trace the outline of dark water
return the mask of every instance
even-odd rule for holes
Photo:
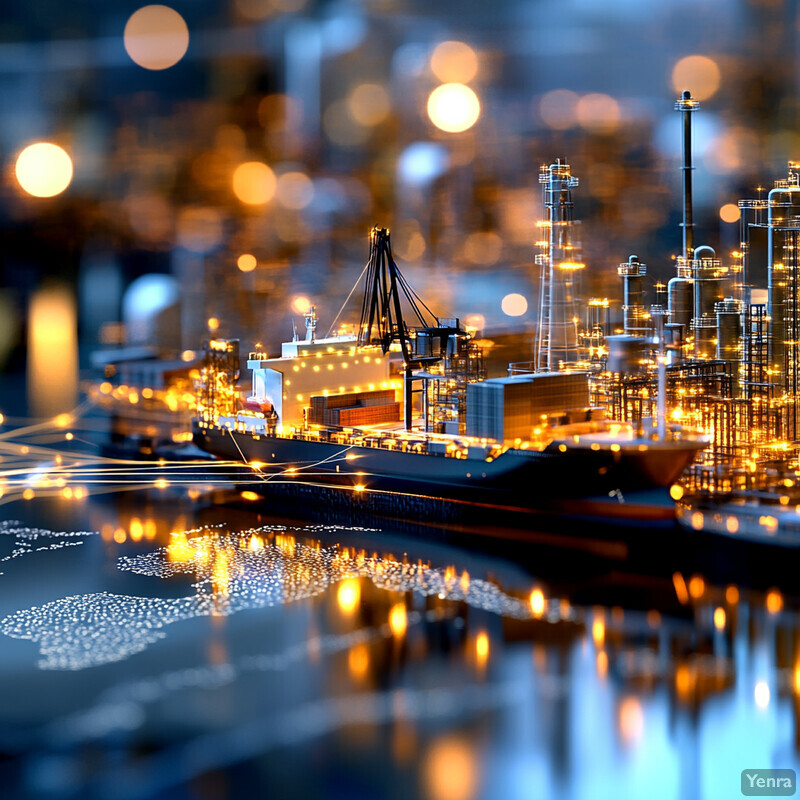
[[[167,492],[139,492],[80,500],[40,499],[3,505],[0,550],[0,772],[4,797],[81,798],[429,798],[439,800],[482,798],[738,798],[743,768],[798,768],[797,699],[800,688],[796,555],[654,530],[602,531],[588,524],[559,524],[527,543],[498,529],[491,538],[373,519],[344,524],[307,508],[304,520],[272,516],[264,505],[197,505]]]

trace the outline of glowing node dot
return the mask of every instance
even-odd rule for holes
[[[521,316],[527,312],[528,306],[527,300],[523,295],[516,293],[510,293],[503,298],[501,302],[502,311],[508,316],[514,317]]]
[[[474,91],[467,86],[459,83],[446,83],[433,90],[429,97],[427,105],[427,113],[432,123],[437,127],[445,132],[456,133],[466,131],[476,123],[480,115],[480,102]]]
[[[255,256],[248,253],[246,253],[239,256],[237,260],[237,266],[239,270],[245,273],[253,271],[257,265],[257,260]]]
[[[69,185],[73,176],[73,166],[71,158],[64,149],[54,143],[40,142],[27,146],[17,157],[15,168],[16,179],[23,190],[33,196],[43,198],[53,197],[63,192]]]
[[[187,51],[189,43],[189,34],[187,25],[182,16],[173,9],[163,5],[148,5],[131,14],[125,27],[123,37],[125,49],[132,60],[138,65],[149,70],[163,70],[173,66],[180,61]]]

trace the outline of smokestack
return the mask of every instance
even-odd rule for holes
[[[682,224],[683,240],[682,255],[684,259],[691,259],[693,248],[693,227],[692,182],[692,172],[694,168],[692,164],[691,114],[699,109],[699,102],[693,99],[689,90],[685,90],[675,104],[675,110],[683,112],[683,220]]]

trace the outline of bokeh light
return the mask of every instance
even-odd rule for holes
[[[737,204],[731,203],[726,203],[719,210],[719,215],[722,221],[732,223],[739,221],[740,217],[740,210]]]
[[[430,67],[437,79],[444,83],[468,83],[476,77],[478,70],[478,57],[474,50],[464,42],[456,41],[444,41],[437,45],[431,54]]]
[[[721,73],[718,65],[713,59],[700,55],[690,55],[679,60],[675,65],[672,72],[672,87],[675,92],[679,93],[685,90],[689,90],[694,98],[699,101],[706,100],[715,94],[720,85]]]
[[[508,316],[515,317],[524,315],[528,308],[528,303],[526,298],[522,295],[518,293],[511,293],[502,298],[501,305],[502,311]]]
[[[314,194],[314,188],[313,183],[307,175],[301,172],[291,171],[280,176],[277,181],[276,192],[276,197],[279,203],[286,208],[294,210],[299,210],[308,206],[312,201]]]
[[[124,46],[131,59],[138,65],[149,70],[162,70],[173,66],[180,61],[187,51],[189,43],[189,34],[187,25],[182,16],[173,9],[163,5],[147,5],[132,14],[124,29]]]
[[[427,105],[428,116],[435,126],[446,132],[456,133],[466,131],[476,123],[480,114],[480,102],[474,91],[465,85],[458,83],[447,83],[438,87],[430,94]]]
[[[311,306],[310,300],[305,296],[298,296],[293,299],[291,306],[295,313],[304,314],[310,310]]]
[[[754,690],[754,699],[759,708],[764,709],[769,705],[770,699],[770,689],[767,683],[763,680],[756,683]]]
[[[347,100],[347,107],[351,117],[359,124],[367,127],[378,125],[386,119],[391,108],[391,103],[388,93],[384,87],[378,84],[370,83],[364,83],[355,87]]]
[[[580,98],[576,93],[565,89],[557,89],[544,94],[539,102],[539,115],[546,126],[555,130],[565,130],[577,125],[577,106]]]
[[[478,761],[469,743],[461,738],[447,736],[436,740],[429,749],[426,757],[424,770],[426,794],[432,800],[470,800],[475,797],[478,781]]]
[[[237,266],[240,271],[245,273],[252,272],[257,267],[257,260],[255,256],[248,253],[246,253],[239,256],[237,260]]]
[[[620,110],[618,102],[608,95],[599,93],[592,93],[581,97],[576,106],[576,114],[579,124],[586,129],[607,133],[614,131],[618,127],[620,120]]]
[[[56,144],[45,142],[39,142],[28,146],[20,153],[16,161],[15,172],[17,180],[25,192],[36,197],[52,197],[64,191],[70,183],[73,175],[72,160],[65,150]]]
[[[239,165],[234,172],[232,182],[234,194],[242,202],[249,205],[263,205],[269,202],[274,195],[277,187],[277,180],[274,172],[269,166],[261,162],[251,161]]]

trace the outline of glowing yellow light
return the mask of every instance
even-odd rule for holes
[[[269,202],[275,194],[277,186],[277,180],[274,172],[269,166],[261,162],[245,162],[237,167],[233,175],[232,184],[234,193],[241,202],[251,205],[263,205]]]
[[[240,495],[241,498],[248,501],[257,501],[261,499],[261,497],[258,493],[251,491],[247,490],[241,492]]]
[[[184,532],[172,532],[170,542],[167,547],[167,557],[169,561],[180,562],[184,562],[191,561],[195,555],[195,550],[188,542]]]
[[[113,538],[116,543],[121,544],[125,542],[127,537],[125,530],[121,528],[117,528],[113,534]]]
[[[503,297],[501,303],[501,307],[504,313],[508,316],[515,317],[520,316],[526,313],[528,308],[528,304],[527,300],[523,295],[516,293],[510,293]]]
[[[160,489],[164,489],[165,488],[169,485],[167,480],[163,479],[160,479],[156,480],[154,485],[158,488]]]
[[[342,613],[349,615],[353,613],[358,607],[360,603],[360,581],[356,578],[347,578],[339,584],[337,591],[337,603]]]
[[[705,100],[713,96],[718,89],[720,84],[721,75],[719,67],[715,61],[705,56],[699,55],[690,55],[679,60],[675,65],[672,72],[672,86],[675,92],[679,93],[685,90],[690,90],[694,99],[700,101]]]
[[[186,362],[192,361],[195,357],[195,352],[191,350],[186,350],[181,353],[181,359]]]
[[[299,314],[304,314],[310,310],[311,306],[310,300],[304,296],[297,296],[292,301],[291,306],[294,311]]]
[[[182,16],[174,10],[164,5],[148,5],[135,12],[128,20],[124,30],[124,46],[131,59],[141,67],[151,70],[161,70],[169,68],[181,60],[188,48],[189,34],[187,26]]]
[[[672,499],[676,501],[680,500],[683,496],[684,492],[683,488],[680,485],[676,484],[670,487],[669,493]]]
[[[725,609],[721,607],[717,607],[714,612],[713,619],[715,628],[720,631],[724,629],[726,622],[726,614]]]
[[[263,542],[260,537],[255,534],[252,534],[248,543],[248,550],[255,552],[256,551],[263,549]]]
[[[17,180],[24,191],[33,196],[45,198],[57,195],[64,191],[70,183],[73,175],[72,160],[65,150],[56,144],[45,142],[28,145],[19,155],[16,161],[15,173]]]
[[[401,602],[392,606],[389,615],[389,625],[392,632],[396,637],[402,637],[405,633],[407,629],[407,612],[404,604]]]
[[[34,490],[30,488],[28,488],[23,491],[23,498],[26,500],[32,500],[35,495]]]
[[[435,126],[446,132],[456,133],[466,131],[476,123],[480,115],[480,103],[474,91],[465,85],[458,83],[446,83],[433,90],[429,97],[427,105],[428,116]]]
[[[726,519],[726,529],[729,533],[734,534],[738,532],[739,528],[739,521],[737,517],[730,515],[728,515]]]
[[[216,331],[219,327],[219,322],[218,318],[214,317],[210,317],[207,321],[207,326],[210,331]]]
[[[142,523],[138,518],[135,517],[131,519],[129,528],[130,538],[135,542],[141,541],[144,535],[144,527]]]
[[[605,637],[605,623],[603,619],[597,617],[592,624],[592,637],[594,642],[597,647],[601,647],[603,645]]]
[[[543,615],[545,607],[545,598],[541,589],[537,588],[530,593],[529,602],[532,614],[536,617],[540,617]]]
[[[257,260],[255,256],[248,253],[246,253],[239,256],[237,260],[237,266],[240,271],[246,273],[253,271],[257,265]]]
[[[719,210],[719,216],[723,222],[732,223],[739,221],[740,217],[740,210],[737,204],[729,203],[722,206]]]
[[[490,645],[488,635],[484,632],[480,632],[476,638],[475,645],[476,656],[479,664],[483,665],[489,657]]]
[[[444,83],[468,83],[476,77],[478,70],[478,57],[474,50],[467,44],[459,41],[446,41],[438,44],[431,54],[430,67],[437,79]]]

